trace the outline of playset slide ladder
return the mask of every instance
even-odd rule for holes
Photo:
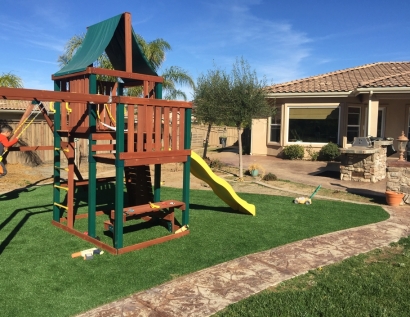
[[[255,205],[247,203],[247,202],[239,197],[228,182],[214,174],[207,164],[199,155],[192,151],[191,152],[191,166],[190,170],[193,175],[199,179],[204,181],[209,184],[216,195],[233,209],[241,212],[255,216],[256,212]]]

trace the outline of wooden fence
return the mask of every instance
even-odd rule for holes
[[[226,145],[230,146],[238,141],[237,129],[234,127],[215,126],[212,127],[209,139],[209,146],[216,146],[220,144],[219,137],[226,136],[227,140]],[[191,148],[198,147],[202,147],[206,136],[208,127],[204,125],[199,125],[193,124],[191,128]]]
[[[18,145],[35,146],[40,146],[53,145],[53,134],[45,121],[39,120],[32,123],[23,134]],[[7,154],[7,162],[13,164],[18,163],[32,165],[38,162],[49,163],[53,161],[53,151],[47,151],[25,152],[12,151]],[[209,146],[216,146],[220,145],[219,137],[223,136],[227,137],[226,145],[229,146],[234,144],[238,140],[236,127],[226,127],[216,126],[211,129],[209,141]],[[194,124],[193,123],[191,131],[191,148],[195,148],[202,147],[207,134],[207,126]],[[87,160],[88,150],[88,140],[80,139],[76,142],[77,148],[77,159]],[[16,128],[18,124],[18,120],[13,120],[8,122],[13,128]],[[61,155],[62,163],[66,162],[64,155]]]

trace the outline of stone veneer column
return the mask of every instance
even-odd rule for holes
[[[410,194],[410,162],[404,161],[395,161],[393,162],[389,162],[387,168],[387,179],[386,190],[407,194]]]

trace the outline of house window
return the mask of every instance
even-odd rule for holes
[[[280,142],[281,122],[281,113],[280,109],[276,109],[276,114],[270,118],[270,132],[269,141],[272,142]]]
[[[320,143],[326,143],[331,142],[336,143],[338,142],[339,120],[339,107],[322,107],[306,106],[304,107],[289,107],[288,128],[288,142]]]
[[[379,108],[378,112],[377,129],[377,137],[383,137],[384,139],[385,121],[385,107],[381,107],[383,108]]]
[[[353,142],[354,138],[360,136],[360,122],[361,108],[359,107],[348,107],[348,112],[347,133],[347,141],[349,142]]]

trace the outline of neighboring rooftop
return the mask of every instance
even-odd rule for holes
[[[267,87],[268,93],[302,93],[325,92],[347,92],[352,91],[358,88],[373,88],[402,87],[410,87],[410,62],[377,62],[379,63],[368,64],[361,66],[355,67],[315,76],[284,83],[274,85]]]
[[[15,111],[15,110],[24,112],[31,103],[31,101],[16,100],[0,99],[0,111],[5,110]],[[43,102],[43,104],[46,110],[49,111],[50,102]],[[37,110],[36,106],[33,110]]]

